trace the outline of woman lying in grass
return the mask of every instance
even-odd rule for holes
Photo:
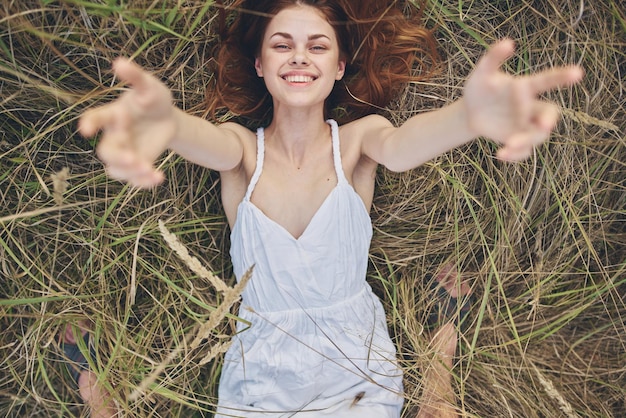
[[[523,159],[548,138],[557,121],[558,108],[537,98],[544,91],[578,82],[582,76],[580,68],[558,68],[528,76],[514,77],[500,71],[501,64],[513,54],[514,46],[508,39],[497,43],[484,55],[467,81],[463,97],[448,106],[412,117],[398,127],[376,112],[418,74],[429,74],[423,63],[435,61],[434,37],[414,18],[403,14],[397,1],[252,0],[234,2],[240,11],[224,36],[217,57],[216,84],[209,89],[209,108],[215,119],[226,110],[237,116],[260,121],[256,133],[235,122],[217,124],[189,115],[172,104],[172,95],[163,83],[126,59],[114,62],[115,73],[133,87],[116,101],[83,114],[79,132],[88,137],[103,131],[97,150],[110,176],[145,189],[160,184],[165,176],[154,168],[154,161],[168,148],[195,163],[220,172],[223,204],[231,230],[231,258],[238,279],[254,264],[254,274],[243,294],[239,316],[253,325],[236,336],[224,359],[216,416],[282,416],[399,417],[403,406],[402,373],[397,364],[395,348],[389,336],[382,305],[365,280],[372,229],[370,216],[377,166],[396,171],[409,170],[477,137],[487,137],[501,145],[497,157],[510,161]],[[449,369],[441,365],[439,374],[426,375],[422,416],[455,416],[455,408],[447,401],[452,392]],[[442,323],[432,340],[450,368],[457,340],[456,329],[451,322]],[[467,285],[458,286],[456,272],[449,269],[439,277],[440,285],[452,299],[468,292]],[[88,382],[89,371],[83,371],[78,380]]]

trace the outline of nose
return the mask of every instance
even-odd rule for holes
[[[295,65],[307,65],[309,62],[308,54],[307,53],[306,48],[302,48],[298,47],[293,49],[293,53],[290,59],[290,64]]]

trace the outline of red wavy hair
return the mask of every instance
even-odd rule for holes
[[[227,111],[236,116],[242,116],[257,123],[268,124],[272,116],[272,99],[263,82],[257,75],[254,68],[254,60],[260,50],[263,35],[272,17],[285,8],[297,5],[307,5],[315,8],[323,14],[336,31],[342,56],[347,62],[346,72],[342,81],[337,82],[325,104],[326,116],[334,118],[340,123],[345,123],[385,108],[409,82],[426,79],[432,72],[438,60],[436,41],[431,31],[422,25],[423,4],[419,7],[410,1],[385,0],[236,0],[231,4],[220,9],[220,42],[214,55],[214,77],[207,90],[207,100],[209,115],[216,120]],[[225,25],[228,19],[233,19],[230,25]],[[226,11],[231,12],[227,20]]]

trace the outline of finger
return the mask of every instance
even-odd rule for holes
[[[498,159],[508,162],[515,162],[523,160],[529,157],[532,153],[534,147],[530,147],[516,149],[512,149],[508,146],[502,148],[498,150],[496,155]]]
[[[548,133],[552,131],[555,127],[558,121],[560,113],[559,107],[551,103],[542,102],[538,102],[536,112],[533,118],[534,125],[537,130],[541,132]]]
[[[165,177],[162,172],[157,170],[148,164],[139,163],[125,166],[123,165],[109,165],[105,166],[105,170],[108,176],[116,180],[125,181],[135,186],[142,187],[149,187],[154,186],[162,182]]]
[[[107,175],[113,179],[120,181],[127,182],[135,187],[146,188],[154,187],[163,182],[164,178],[163,173],[150,167],[147,173],[144,169],[138,170],[134,167],[108,166],[105,169]]]
[[[503,64],[505,62],[513,55],[515,48],[514,42],[509,39],[504,39],[494,44],[493,44],[478,62],[476,68],[476,72],[497,72]]]
[[[559,67],[544,71],[528,77],[531,87],[535,94],[539,94],[556,88],[568,86],[578,82],[584,77],[584,72],[581,67],[575,66],[569,67]]]
[[[128,168],[136,164],[137,159],[132,150],[124,146],[123,143],[116,141],[107,141],[101,140],[96,147],[96,153],[99,159],[107,166],[114,166]]]
[[[524,93],[525,87],[521,83],[517,83],[514,88],[518,90],[513,96],[514,103],[516,107],[516,112],[515,116],[517,124],[515,129],[520,132],[531,132],[536,131],[540,134],[549,133],[554,129],[557,123],[560,112],[559,108],[555,105],[544,101],[536,100],[535,98]]]
[[[534,148],[543,143],[549,138],[551,132],[534,129],[529,131],[517,134],[511,137],[502,148],[498,150],[497,157],[502,160],[509,161],[519,161],[526,158],[531,155]]]
[[[105,165],[105,171],[108,177],[112,178],[112,179],[125,182],[132,178],[132,171],[127,168],[122,166],[112,165]]]
[[[531,148],[542,144],[548,139],[550,135],[550,131],[546,131],[535,129],[533,129],[526,132],[514,135],[506,144],[505,147],[512,151],[516,152],[520,150],[524,150],[530,147]]]
[[[502,148],[498,150],[497,155],[498,158],[506,161],[518,161],[527,157],[532,149],[532,144],[530,140],[530,135],[525,132],[523,133],[519,133],[514,135],[506,141],[506,144]]]
[[[511,85],[511,95],[513,114],[513,118],[515,122],[515,130],[522,132],[527,131],[530,127],[534,110],[534,104],[535,98],[529,94],[527,81],[523,79],[519,79]]]
[[[112,139],[108,141],[101,141],[97,148],[98,157],[102,160],[105,166],[113,168],[118,172],[124,171],[130,175],[137,176],[142,176],[151,173],[154,169],[149,161],[140,158],[137,154],[134,149],[126,145],[125,141],[117,141]]]
[[[106,128],[96,148],[96,152],[99,158],[107,165],[119,165],[128,166],[134,164],[136,157],[133,149],[129,130],[130,116],[120,108],[113,106],[107,114],[107,118],[105,126]]]
[[[162,172],[153,169],[148,173],[144,175],[139,176],[135,177],[131,183],[134,187],[145,188],[149,188],[154,187],[162,183],[164,179],[164,176]]]
[[[78,129],[81,135],[85,137],[91,137],[106,126],[112,124],[115,114],[112,103],[97,108],[89,109],[83,113],[78,122]]]
[[[137,92],[142,93],[150,91],[151,82],[152,76],[135,63],[125,58],[117,58],[113,63],[113,69],[116,75],[123,81],[131,85]]]

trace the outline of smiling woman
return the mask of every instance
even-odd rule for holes
[[[265,31],[260,50],[256,58],[254,67],[258,76],[264,78],[264,83],[273,100],[274,117],[279,117],[280,106],[292,106],[304,112],[310,112],[319,104],[323,104],[333,89],[336,81],[341,80],[344,74],[346,64],[339,47],[335,31],[322,14],[315,9],[311,9],[311,13],[303,14],[302,7],[283,9],[270,22]]]
[[[271,0],[247,1],[237,0],[230,7],[235,15],[233,24],[221,29],[222,42],[218,44],[213,70],[215,74],[214,82],[208,86],[207,99],[210,113],[216,118],[227,110],[232,115],[250,117],[257,124],[261,121],[270,122],[272,115],[272,100],[263,81],[252,70],[254,62],[261,52],[261,36],[272,18],[278,11],[295,4],[312,5],[333,29],[333,37],[337,39],[341,59],[346,62],[345,75],[341,83],[336,84],[326,102],[325,117],[331,117],[342,123],[373,113],[386,106],[409,81],[417,81],[429,78],[438,60],[436,41],[429,30],[422,25],[423,4],[417,2],[378,0],[349,1],[315,1]],[[225,14],[225,9],[220,9],[220,13]]]
[[[383,306],[366,280],[372,229],[370,214],[378,165],[397,171],[409,170],[476,137],[487,135],[503,145],[498,156],[515,161],[528,156],[533,147],[546,140],[558,117],[553,106],[537,99],[543,91],[577,82],[583,76],[579,68],[559,68],[526,77],[515,77],[502,73],[498,67],[514,52],[510,40],[496,43],[477,64],[466,85],[465,96],[444,108],[411,117],[398,128],[382,116],[368,114],[387,103],[404,83],[415,78],[416,66],[421,62],[418,45],[430,50],[432,36],[397,8],[398,2],[364,1],[357,6],[353,1],[237,1],[239,11],[225,37],[218,55],[218,70],[209,109],[214,116],[222,107],[237,115],[267,120],[252,131],[234,121],[217,125],[172,106],[172,94],[161,82],[128,60],[115,61],[116,73],[133,87],[112,103],[86,112],[80,120],[80,131],[88,136],[104,131],[97,150],[111,176],[141,187],[156,187],[164,177],[154,166],[155,159],[168,148],[197,164],[220,172],[222,202],[231,231],[231,260],[238,281],[252,265],[255,271],[243,293],[238,330],[224,359],[216,416],[268,416],[399,417],[403,406],[403,374],[396,360],[396,349],[387,330]],[[450,367],[457,341],[453,308],[452,318],[444,316],[432,341],[438,356],[432,369],[438,373],[426,374],[423,416],[452,416]],[[437,279],[444,298],[453,300],[470,292],[452,267]],[[328,118],[335,113],[344,123]]]

